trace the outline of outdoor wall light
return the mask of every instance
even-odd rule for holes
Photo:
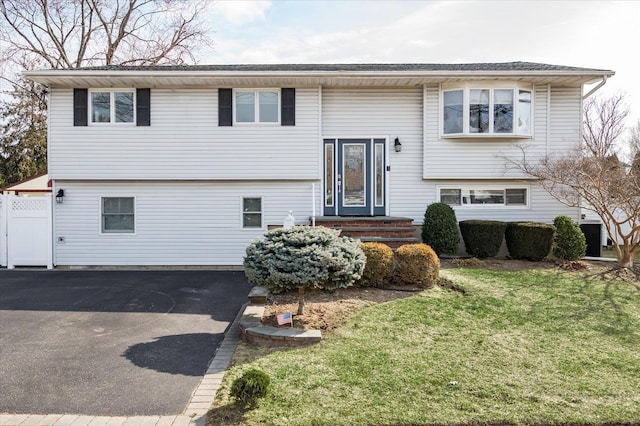
[[[398,137],[396,137],[394,142],[394,146],[395,152],[401,152],[402,146],[402,144],[400,142]]]
[[[65,194],[63,189],[59,189],[56,194],[55,199],[56,197],[56,203],[58,204],[62,204]]]

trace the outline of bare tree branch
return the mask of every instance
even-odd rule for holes
[[[633,267],[633,259],[640,251],[640,123],[631,133],[631,138],[627,145],[633,161],[622,161],[621,140],[625,131],[624,120],[629,112],[624,103],[624,95],[616,95],[610,98],[602,99],[594,98],[587,101],[584,106],[583,144],[567,153],[548,155],[538,161],[533,161],[527,157],[526,147],[521,147],[521,159],[505,158],[509,163],[529,176],[537,179],[541,187],[551,194],[556,200],[570,207],[578,207],[592,211],[600,217],[617,252],[619,264],[624,267]],[[637,158],[637,170],[633,165]]]

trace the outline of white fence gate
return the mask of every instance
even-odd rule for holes
[[[8,196],[2,195],[0,193],[0,266],[5,267],[7,266],[7,208]]]
[[[0,265],[5,266],[10,269],[16,266],[45,266],[49,269],[53,268],[51,204],[51,197],[19,197],[11,195],[2,195],[0,199]]]

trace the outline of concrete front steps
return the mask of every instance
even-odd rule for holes
[[[379,216],[325,216],[315,218],[315,222],[317,226],[323,226],[341,230],[341,235],[359,239],[363,242],[378,242],[386,244],[392,248],[395,249],[405,244],[413,244],[421,242],[416,236],[412,219],[403,217]]]

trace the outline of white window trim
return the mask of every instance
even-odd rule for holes
[[[264,222],[264,197],[260,195],[242,195],[240,198],[240,229],[243,231],[258,231],[256,230],[262,231],[265,229]],[[260,227],[244,227],[244,200],[247,199],[251,199],[256,198],[261,200],[261,205],[260,203],[261,208],[260,212],[261,218],[261,222]],[[248,213],[258,213],[256,212],[245,212]]]
[[[137,234],[138,228],[137,219],[138,221],[137,206],[137,197],[129,194],[110,194],[108,195],[101,195],[98,197],[99,221],[99,235],[104,236],[133,236]],[[133,198],[134,231],[135,232],[103,232],[103,227],[102,223],[103,215],[103,202],[101,201],[105,198]]]
[[[505,191],[505,200],[503,204],[463,204],[461,199],[461,204],[455,205],[449,205],[455,209],[459,208],[466,209],[472,209],[476,208],[487,209],[493,208],[500,209],[531,209],[531,189],[530,185],[520,185],[516,184],[502,185],[483,185],[485,184],[471,185],[467,184],[463,185],[453,185],[445,185],[437,186],[437,197],[436,202],[441,202],[441,190],[446,189],[454,189],[462,191],[469,190],[501,190]],[[525,189],[526,191],[525,205],[506,205],[506,189]]]
[[[135,126],[137,118],[136,114],[137,108],[137,103],[136,90],[129,88],[94,88],[88,90],[88,112],[87,123],[91,126]],[[133,120],[130,122],[115,122],[115,93],[133,93]],[[110,93],[110,122],[94,122],[92,119],[92,112],[93,108],[92,93]]]
[[[450,83],[441,85],[439,93],[439,130],[440,138],[445,139],[463,138],[467,139],[476,138],[481,139],[488,138],[497,139],[501,138],[518,139],[530,139],[534,137],[534,131],[535,109],[534,105],[535,93],[535,85],[513,82],[470,81],[465,83]],[[491,107],[493,104],[493,94],[494,90],[513,90],[514,97],[513,98],[514,133],[473,133],[469,132],[470,90],[484,90],[490,90],[490,129],[493,129],[493,110]],[[443,112],[444,104],[444,92],[452,91],[463,90],[463,133],[444,133],[444,116]],[[518,115],[519,94],[519,90],[529,91],[531,94],[531,101],[530,106],[531,112],[530,121],[530,133],[516,133],[517,128],[516,121]]]
[[[232,98],[232,103],[233,125],[236,126],[279,126],[281,123],[281,105],[282,97],[280,88],[243,88],[241,89],[233,89]],[[266,92],[277,93],[278,99],[277,111],[278,117],[277,122],[259,122],[259,92]],[[254,93],[254,112],[255,122],[238,122],[236,119],[236,93]]]

